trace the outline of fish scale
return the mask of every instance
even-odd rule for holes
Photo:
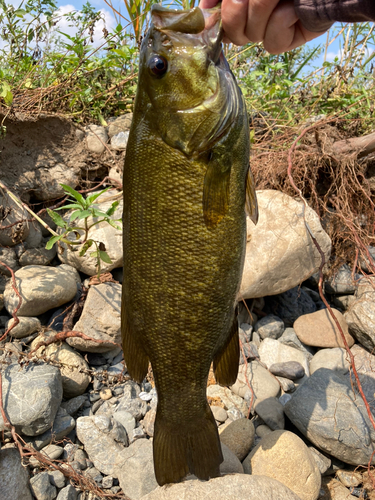
[[[139,83],[126,155],[123,180],[124,202],[124,268],[122,322],[124,357],[129,373],[140,383],[151,361],[158,397],[153,446],[156,479],[161,484],[180,481],[189,471],[202,479],[217,476],[222,457],[216,424],[206,399],[206,386],[210,366],[213,360],[215,375],[223,385],[235,382],[239,360],[238,331],[235,318],[236,296],[242,271],[246,238],[245,195],[249,156],[249,134],[246,112],[241,94],[232,77],[229,84],[239,102],[228,110],[240,110],[230,121],[225,114],[227,91],[221,88],[224,79],[218,73],[216,94],[212,94],[212,81],[217,61],[202,58],[209,51],[217,53],[210,44],[220,44],[221,30],[217,9],[203,13],[198,8],[188,11],[168,11],[158,6],[153,8],[153,24],[141,47]],[[189,74],[184,65],[208,88],[198,91],[198,108],[186,114],[186,95],[181,95],[181,110],[172,110],[170,114],[175,130],[165,129],[165,99],[168,92],[176,92],[175,77]],[[148,63],[155,60],[155,55],[168,63],[168,72],[160,78],[151,74]],[[185,132],[192,123],[199,128],[199,149],[192,151]],[[210,15],[216,16],[215,33],[197,32]],[[203,52],[190,67],[188,53],[196,53],[198,49]],[[184,21],[173,21],[173,30],[169,30],[171,12]],[[193,35],[179,32],[191,22]],[[171,94],[171,98],[177,104],[179,95]],[[181,47],[184,47],[185,59],[181,59]],[[215,141],[215,130],[222,131]],[[171,44],[165,44],[166,37],[171,40]],[[228,151],[231,156],[228,168]],[[226,66],[221,71],[230,71]]]

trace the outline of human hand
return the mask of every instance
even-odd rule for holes
[[[272,54],[279,54],[294,49],[319,36],[324,32],[312,32],[305,29],[298,18],[294,8],[293,0],[222,0],[222,19],[225,36],[224,41],[233,43],[237,45],[243,45],[249,42],[263,42],[265,50]],[[217,4],[217,0],[200,0],[200,8],[211,8]]]

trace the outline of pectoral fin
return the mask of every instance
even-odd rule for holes
[[[255,189],[255,184],[253,176],[249,165],[246,177],[246,200],[245,209],[247,214],[256,225],[259,217],[258,207]]]
[[[233,321],[231,329],[229,333],[227,341],[225,344],[216,354],[213,361],[213,368],[215,377],[217,383],[223,386],[229,386],[234,384],[237,378],[238,372],[240,354],[239,339],[239,334],[237,316],[236,314]]]
[[[203,214],[205,223],[208,228],[215,228],[220,222],[228,211],[229,201],[229,193],[231,164],[229,154],[220,154],[220,151],[213,151],[209,162],[204,180],[203,193]]]
[[[148,357],[139,341],[135,336],[130,327],[126,311],[126,305],[123,300],[121,311],[121,327],[123,351],[125,363],[128,371],[130,375],[136,382],[141,383],[147,374],[149,362]]]

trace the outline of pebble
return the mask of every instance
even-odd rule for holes
[[[87,126],[85,130],[87,147],[89,151],[99,154],[104,152],[105,148],[105,144],[107,143],[108,139],[108,135],[105,127],[92,124]]]
[[[87,401],[88,403],[86,395],[81,395],[72,398],[62,403],[61,406],[68,414],[69,415],[73,416],[74,415],[84,406]]]
[[[62,489],[59,493],[56,500],[77,500],[77,492],[75,488],[71,485],[68,485]]]
[[[102,486],[104,489],[108,489],[112,488],[113,484],[113,477],[111,476],[104,476],[102,482]]]
[[[247,456],[253,444],[255,431],[253,423],[246,418],[241,418],[230,423],[224,430],[220,432],[220,441],[224,444],[234,453],[237,458],[241,461]]]
[[[128,436],[132,435],[132,433],[136,426],[136,421],[133,415],[130,413],[124,410],[118,410],[120,411],[116,411],[113,415],[113,418],[124,427]]]
[[[211,406],[211,409],[214,416],[215,420],[221,423],[223,423],[227,420],[228,416],[228,415],[225,409],[219,406]]]
[[[113,395],[111,389],[109,388],[105,388],[101,390],[99,394],[100,398],[105,401],[111,399]]]
[[[282,377],[276,376],[276,377],[280,384],[283,391],[286,392],[293,392],[296,388],[296,387],[292,380]]]
[[[354,472],[346,470],[341,470],[341,469],[336,471],[336,476],[339,480],[344,486],[349,488],[352,487],[356,487],[362,484],[363,478],[362,480],[362,475],[358,472]]]
[[[309,449],[312,455],[321,474],[322,475],[323,475],[330,469],[331,465],[331,460],[320,452],[320,451],[315,448],[309,445]]]
[[[15,338],[19,339],[24,338],[36,332],[41,329],[41,323],[39,319],[35,317],[26,317],[18,316],[19,323],[11,330],[10,335]],[[10,328],[14,323],[15,320],[12,318],[6,323],[6,329]]]
[[[67,413],[63,408],[59,407],[54,420],[51,428],[46,431],[42,434],[38,434],[33,440],[34,445],[38,450],[50,443],[53,437],[57,441],[68,435],[75,427],[75,422],[74,418],[67,414]]]
[[[61,471],[57,470],[48,470],[48,477],[51,484],[57,488],[62,489],[65,485],[65,477],[63,473]]]
[[[329,313],[328,309],[323,309],[312,313],[300,316],[294,323],[293,327],[299,339],[304,343],[311,346],[331,348],[338,347],[344,347],[344,342],[340,332],[336,324]],[[354,338],[349,334],[348,325],[342,313],[336,309],[332,309],[335,316],[341,327],[347,342],[350,348],[354,343]]]
[[[30,486],[33,493],[37,500],[54,500],[57,495],[56,487],[51,484],[49,479],[49,475],[47,470],[36,475],[30,479]]]
[[[353,282],[352,272],[348,265],[344,263],[344,265],[340,267],[333,277],[326,280],[325,285],[325,292],[331,294],[340,294],[338,295],[354,294],[356,287],[356,282],[360,275],[355,275]]]
[[[349,328],[349,332],[367,349],[371,352],[375,347],[375,291],[373,287],[375,284],[375,279],[373,277],[372,282],[368,283],[366,280],[360,281],[355,295],[355,299],[351,304],[349,309],[344,316]]]
[[[300,363],[304,369],[306,375],[309,376],[309,364],[308,360],[306,356],[302,351],[281,343],[278,341],[273,339],[267,338],[261,344],[259,350],[260,360],[268,367],[269,367],[276,363],[283,363],[291,361]]]
[[[255,402],[254,410],[267,426],[274,430],[284,429],[285,425],[284,412],[283,406],[278,399],[274,398],[267,398],[267,399]]]
[[[267,297],[265,311],[270,311],[282,319],[286,327],[292,327],[295,321],[302,315],[311,313],[316,311],[317,308],[315,303],[308,293],[298,286],[297,286],[278,295]]]
[[[285,362],[281,362],[272,364],[269,368],[270,372],[275,375],[281,377],[294,381],[294,380],[302,378],[305,374],[305,370],[303,366],[299,362],[293,361],[287,361]]]
[[[320,349],[314,356],[310,362],[310,372],[311,374],[321,368],[326,368],[331,370],[340,372],[344,374],[348,373],[350,365],[348,361],[349,356],[348,355],[345,348],[338,347],[334,348]]]
[[[122,131],[112,137],[111,140],[111,145],[114,149],[119,151],[127,149],[126,148],[129,136],[129,131]]]
[[[285,329],[284,322],[278,317],[271,314],[259,319],[254,328],[254,329],[258,334],[262,340],[266,338],[278,339],[283,333]]]
[[[232,392],[250,402],[253,394],[255,399],[265,399],[269,397],[275,397],[279,395],[280,391],[280,386],[276,378],[270,374],[268,370],[257,361],[248,362],[247,369],[245,365],[240,366],[237,381],[231,388]],[[262,343],[269,341],[278,342],[271,339],[267,339]],[[212,390],[210,392],[210,386],[207,392],[209,396]],[[247,386],[249,381],[251,389]],[[231,404],[223,401],[226,405]],[[246,413],[246,406],[244,410]]]

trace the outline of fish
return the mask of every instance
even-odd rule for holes
[[[249,126],[243,97],[223,53],[221,42],[223,35],[219,8],[180,10],[153,5],[150,27],[142,42],[140,50],[138,84],[123,173],[123,241],[124,273],[122,293],[122,339],[125,364],[131,377],[139,383],[143,381],[151,364],[158,400],[154,427],[153,450],[155,476],[159,485],[180,482],[190,473],[203,480],[219,476],[223,458],[217,427],[206,397],[207,380],[212,362],[216,381],[223,386],[233,385],[237,377],[239,362],[239,343],[236,300],[243,268],[246,238],[246,210],[253,220],[257,221],[257,207],[254,183],[249,166]]]

